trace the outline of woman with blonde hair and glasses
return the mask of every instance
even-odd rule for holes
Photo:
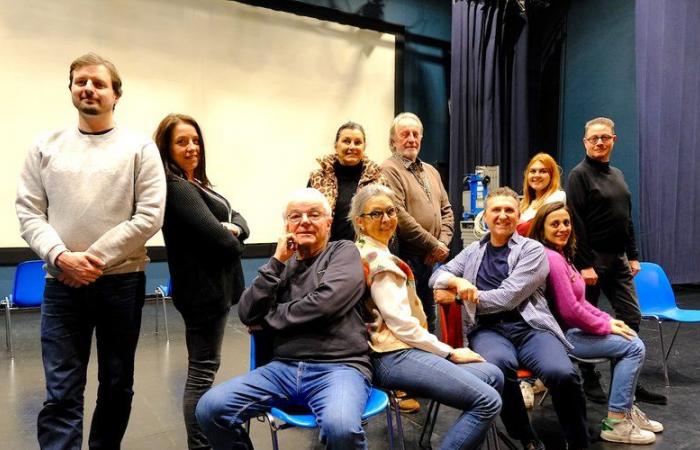
[[[421,301],[417,296],[412,272],[407,264],[389,252],[388,245],[397,227],[397,207],[394,203],[392,191],[384,185],[372,184],[360,189],[352,200],[349,216],[358,238],[357,243],[363,263],[371,297],[365,302],[371,316],[369,330],[374,382],[383,388],[404,390],[458,409],[462,412],[445,435],[441,444],[440,449],[474,449],[479,448],[491,423],[497,418],[501,405],[500,391],[503,384],[503,376],[499,369],[468,348],[454,348],[440,341],[427,330],[427,324]]]
[[[531,221],[535,216],[539,208],[546,204],[557,202],[561,202],[566,203],[566,193],[561,189],[560,178],[560,169],[553,157],[546,153],[541,152],[534,155],[524,170],[523,193],[523,198],[520,205],[520,223],[517,228],[520,235],[527,236]]]

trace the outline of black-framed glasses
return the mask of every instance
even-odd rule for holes
[[[360,214],[360,216],[365,217],[369,217],[373,220],[381,220],[385,214],[389,219],[393,218],[397,216],[397,208],[393,207],[390,207],[385,210],[381,210],[377,209],[367,213]]]
[[[611,141],[614,137],[610,135],[603,135],[599,136],[593,136],[586,138],[584,138],[584,140],[593,145],[597,144],[599,140],[606,144]]]

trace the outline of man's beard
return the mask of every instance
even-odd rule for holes
[[[80,109],[81,112],[87,115],[99,115],[100,112],[98,107],[94,106],[81,106]]]

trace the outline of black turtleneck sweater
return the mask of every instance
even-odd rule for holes
[[[638,260],[638,257],[631,214],[631,194],[621,171],[605,162],[600,162],[587,156],[569,174],[566,193],[568,205],[572,212],[577,244],[575,263],[579,269],[593,267],[593,250],[603,253],[626,253],[629,260]]]
[[[338,184],[338,196],[336,202],[330,237],[329,241],[334,241],[342,239],[346,239],[351,241],[355,241],[355,234],[351,223],[348,218],[351,200],[357,190],[363,169],[363,163],[352,166],[342,166],[337,160],[334,164],[334,168]]]

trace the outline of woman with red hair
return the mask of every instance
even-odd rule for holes
[[[523,198],[520,205],[520,223],[516,230],[523,236],[527,236],[531,222],[540,207],[546,204],[557,202],[561,202],[566,203],[566,193],[561,189],[560,180],[560,169],[553,157],[546,153],[541,152],[532,157],[524,171],[523,194]]]

